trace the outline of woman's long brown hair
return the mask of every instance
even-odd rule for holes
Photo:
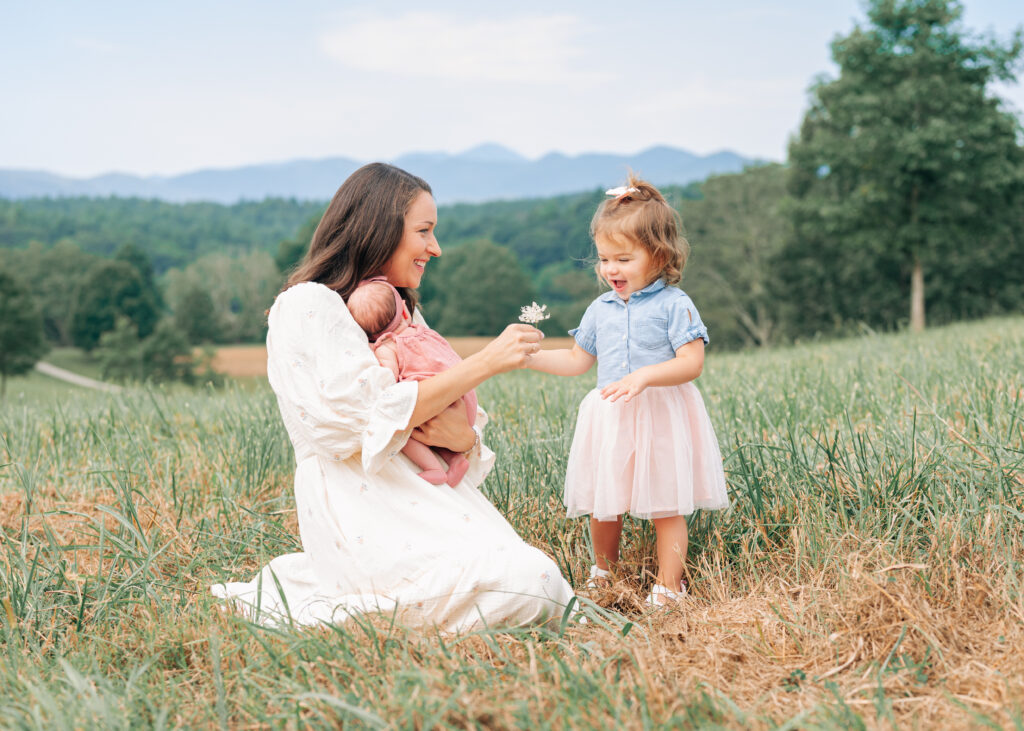
[[[347,178],[335,194],[314,233],[307,254],[288,279],[285,288],[301,282],[319,282],[336,291],[345,301],[361,280],[380,274],[402,239],[406,214],[413,200],[422,192],[432,193],[430,186],[422,179],[394,166],[383,163],[371,163],[358,169]],[[399,291],[412,313],[418,301],[416,290],[399,286]]]

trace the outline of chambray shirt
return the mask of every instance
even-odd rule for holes
[[[624,301],[613,291],[606,292],[591,303],[583,316],[579,327],[569,331],[582,349],[598,358],[598,388],[614,382],[640,368],[669,360],[674,357],[676,349],[701,337],[707,345],[709,340],[707,331],[692,300],[679,288],[666,286],[664,280],[660,279],[631,295],[628,301]]]

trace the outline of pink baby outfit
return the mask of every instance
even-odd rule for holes
[[[371,346],[375,350],[384,343],[390,341],[395,345],[399,366],[398,381],[420,381],[444,371],[461,361],[458,355],[441,335],[425,325],[413,323],[397,335],[392,332],[397,323],[393,323]],[[470,424],[474,424],[477,408],[477,399],[475,391],[470,391],[463,397],[467,408]]]
[[[409,320],[408,312],[397,290],[391,287],[396,303],[396,314],[388,326],[371,338],[371,348],[376,352],[381,346],[391,343],[394,347],[397,370],[395,374],[397,381],[420,381],[441,373],[462,360],[442,336],[425,325],[409,322],[406,328],[396,332],[400,324]],[[410,437],[402,451],[405,455],[423,470],[418,476],[433,484],[448,484],[454,488],[466,473],[469,465],[467,457],[463,454],[439,447],[430,447]],[[469,425],[475,425],[478,403],[475,391],[471,390],[462,397],[465,404]],[[382,276],[367,281],[387,281]],[[439,462],[438,457],[444,460],[447,469]]]

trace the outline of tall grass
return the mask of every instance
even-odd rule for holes
[[[615,587],[585,603],[587,625],[570,618],[554,629],[447,636],[405,630],[387,616],[363,616],[338,626],[304,630],[260,628],[221,610],[208,594],[210,583],[249,575],[273,556],[299,549],[291,491],[292,456],[269,389],[138,390],[112,395],[62,390],[59,399],[9,396],[0,413],[0,631],[6,650],[0,669],[0,725],[47,728],[224,726],[485,727],[731,727],[1022,726],[1024,695],[1024,573],[1024,318],[1006,318],[911,335],[880,336],[759,353],[710,356],[700,385],[718,432],[734,505],[729,512],[692,519],[689,577],[693,597],[682,609],[648,612],[639,600],[648,586],[652,533],[647,523],[626,521],[623,563]],[[478,391],[492,419],[487,436],[500,461],[483,489],[526,539],[548,551],[577,586],[591,562],[585,524],[562,518],[561,483],[577,405],[594,381],[518,373],[491,380]]]

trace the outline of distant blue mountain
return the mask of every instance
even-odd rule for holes
[[[624,182],[628,170],[633,170],[657,185],[684,184],[703,179],[712,174],[738,172],[753,161],[726,150],[705,157],[667,146],[654,147],[632,155],[589,153],[573,156],[553,152],[533,161],[499,145],[484,144],[458,154],[421,152],[404,155],[391,162],[429,181],[440,203],[465,202],[550,196],[618,185]],[[153,198],[174,202],[207,201],[226,203],[275,197],[315,200],[328,200],[341,182],[363,162],[338,157],[318,160],[300,160],[227,169],[202,170],[175,176],[138,176],[114,173],[79,180],[40,171],[0,169],[0,198],[16,199],[32,197],[105,196]]]

